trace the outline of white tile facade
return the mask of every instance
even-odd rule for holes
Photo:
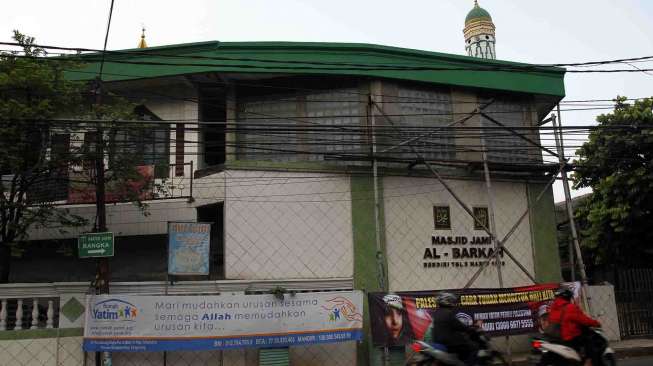
[[[230,170],[226,174],[225,225],[225,255],[226,277],[230,279],[270,279],[351,277],[353,273],[353,251],[351,217],[350,177],[331,174],[249,171]]]
[[[437,180],[430,178],[387,177],[383,179],[384,197],[384,207],[389,280],[390,291],[429,290],[463,287],[473,275],[477,268],[423,268],[424,249],[431,247],[431,235],[454,236],[487,236],[483,230],[473,230],[473,220],[458,204]],[[526,188],[524,184],[492,181],[495,200],[495,216],[498,235],[501,239],[527,208]],[[529,222],[527,217],[504,246],[533,274],[533,257]],[[476,181],[448,180],[448,182],[456,193],[470,206],[488,206],[487,193],[484,182]],[[529,278],[505,255],[506,264],[502,269],[505,287],[529,284]],[[434,230],[433,207],[437,206],[450,206],[451,230]],[[497,271],[495,267],[485,269],[472,287],[498,287]]]

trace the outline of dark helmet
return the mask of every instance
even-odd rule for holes
[[[436,297],[436,303],[438,306],[445,307],[451,307],[456,306],[458,302],[458,298],[455,294],[447,292],[440,292]]]
[[[570,289],[568,287],[562,286],[560,288],[556,290],[554,294],[557,299],[559,297],[567,300],[571,300],[574,296],[574,292]]]
[[[397,310],[403,311],[404,309],[401,297],[395,294],[388,294],[383,297],[384,304],[388,310],[391,308],[393,308]]]

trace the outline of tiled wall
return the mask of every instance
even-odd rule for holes
[[[423,268],[425,248],[431,247],[431,235],[452,236],[487,236],[483,230],[473,230],[473,220],[456,202],[440,183],[433,178],[386,177],[383,182],[384,196],[384,210],[390,291],[428,290],[463,287],[476,271],[477,267],[459,268]],[[493,192],[495,199],[495,215],[498,237],[502,238],[527,208],[527,197],[524,183],[492,182]],[[528,218],[526,218],[505,245],[524,267],[533,272],[533,256]],[[449,180],[449,184],[468,206],[488,206],[487,192],[483,181]],[[504,256],[505,266],[501,268],[505,286],[527,285],[531,283],[528,278],[509,258]],[[433,209],[434,205],[450,207],[451,230],[435,230]],[[484,270],[472,287],[498,287],[497,271],[494,266]]]
[[[232,170],[227,172],[227,184],[225,204],[225,255],[226,275],[227,279],[266,279],[351,277],[353,273],[353,251],[351,218],[350,183],[348,177],[331,174],[305,173],[292,173]]]

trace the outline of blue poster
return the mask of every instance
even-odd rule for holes
[[[210,244],[211,224],[205,223],[194,223],[172,222],[168,224],[168,273],[174,275],[209,275],[209,258]]]

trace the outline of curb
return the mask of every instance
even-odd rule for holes
[[[653,355],[653,345],[649,346],[641,346],[625,348],[615,348],[615,352],[618,359],[633,357]]]
[[[636,357],[647,356],[653,355],[653,345],[648,346],[636,346],[625,348],[614,348],[618,360],[619,359],[623,359]],[[512,366],[530,366],[535,364],[531,360],[529,355],[521,354],[523,355],[516,355],[512,360]]]

